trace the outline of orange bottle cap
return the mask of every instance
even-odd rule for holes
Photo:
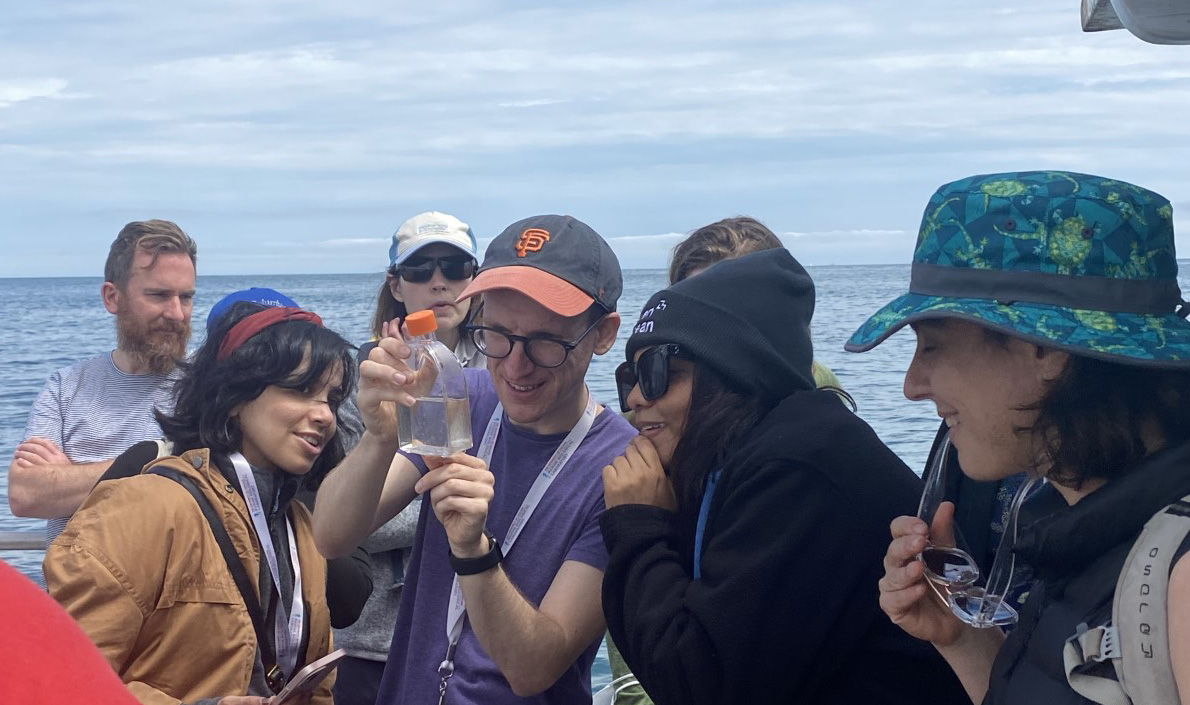
[[[419,336],[436,331],[438,326],[435,314],[430,310],[424,310],[409,314],[405,319],[405,325],[409,333],[414,336]]]

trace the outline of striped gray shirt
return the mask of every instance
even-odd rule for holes
[[[167,376],[154,374],[134,375],[120,371],[109,352],[58,370],[52,374],[34,402],[23,438],[38,437],[52,441],[76,464],[98,462],[112,459],[135,443],[160,437],[162,432],[153,415],[154,407],[169,411],[173,406],[172,381],[179,375],[177,370]],[[69,517],[47,520],[47,542],[52,540],[64,529]]]

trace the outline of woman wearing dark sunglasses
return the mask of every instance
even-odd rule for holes
[[[651,297],[627,342],[626,361],[616,374],[622,408],[632,408],[640,434],[603,474],[607,508],[601,524],[610,559],[603,586],[603,605],[610,633],[646,691],[658,703],[956,703],[964,697],[960,684],[934,651],[903,637],[879,610],[877,587],[889,521],[915,507],[922,483],[831,391],[814,389],[809,326],[814,304],[814,283],[788,251],[779,248],[724,261]]]
[[[402,224],[393,237],[389,252],[390,264],[386,272],[386,278],[377,295],[376,307],[371,321],[371,332],[374,339],[379,339],[384,323],[421,310],[433,310],[438,321],[437,338],[453,350],[465,367],[484,367],[485,361],[461,330],[475,317],[470,301],[456,302],[457,297],[474,277],[477,270],[476,240],[468,225],[450,215],[436,212],[418,214]],[[366,359],[367,351],[361,351],[361,359]]]

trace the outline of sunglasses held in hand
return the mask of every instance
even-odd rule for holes
[[[1014,564],[1013,547],[1016,539],[1018,518],[1021,504],[1041,479],[1031,476],[1018,490],[1011,505],[1008,520],[985,586],[976,585],[982,575],[973,556],[958,548],[929,544],[917,557],[923,564],[925,577],[931,590],[964,623],[979,628],[1010,625],[1018,621],[1017,611],[1004,601],[1011,587]],[[927,472],[928,478],[916,516],[931,526],[945,495],[947,459],[954,450],[947,433]]]

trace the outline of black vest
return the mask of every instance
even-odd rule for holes
[[[1021,528],[1016,551],[1018,562],[1023,560],[1033,568],[1037,581],[1028,597],[1019,623],[996,658],[985,705],[1083,705],[1092,702],[1073,692],[1066,680],[1062,655],[1063,647],[1081,622],[1095,627],[1109,620],[1117,580],[1129,552],[1145,523],[1165,506],[1190,492],[1190,442],[1152,455],[1130,471],[1082,499],[1078,504],[1051,513]],[[1103,666],[1110,674],[1110,663]]]

